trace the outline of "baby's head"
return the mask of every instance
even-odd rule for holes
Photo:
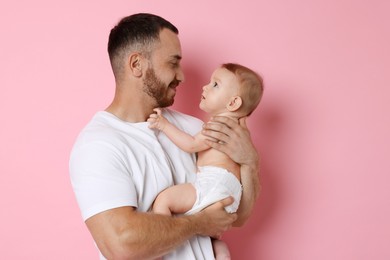
[[[202,110],[211,115],[222,115],[237,118],[250,115],[252,113],[259,103],[263,93],[263,82],[261,77],[255,72],[248,68],[238,64],[230,63],[223,64],[214,71],[211,77],[210,83],[204,86],[200,106]]]
[[[237,96],[241,97],[241,104],[238,109],[234,111],[240,117],[244,116],[248,116],[255,110],[259,103],[262,97],[263,93],[263,80],[261,76],[252,70],[246,67],[239,64],[231,63],[226,63],[221,65],[221,67],[226,69],[234,74],[238,82],[237,90],[238,90]]]

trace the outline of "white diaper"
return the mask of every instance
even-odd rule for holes
[[[216,202],[231,196],[234,198],[234,203],[226,207],[225,206],[225,210],[230,213],[236,212],[238,208],[240,202],[242,191],[242,186],[235,175],[225,169],[219,167],[209,166],[198,167],[199,171],[197,174],[197,178],[193,184],[196,190],[196,201],[191,209],[184,214],[189,215],[194,214],[200,211],[210,205]]]

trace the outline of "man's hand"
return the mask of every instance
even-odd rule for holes
[[[259,157],[251,139],[250,133],[246,124],[246,117],[240,118],[238,122],[230,118],[221,116],[212,117],[212,120],[204,125],[202,133],[207,137],[206,143],[210,146],[228,155],[232,160],[241,165],[248,165],[252,166],[257,163],[258,165]]]
[[[199,235],[205,236],[209,236],[215,238],[220,238],[224,232],[231,228],[232,224],[237,220],[237,214],[233,213],[227,213],[224,208],[229,205],[233,203],[233,197],[229,197],[225,199],[215,203],[205,209],[194,215],[193,215],[196,219],[197,225],[199,229]]]

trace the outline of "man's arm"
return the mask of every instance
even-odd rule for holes
[[[201,235],[205,236],[218,237],[231,226],[231,225],[237,218],[237,214],[229,214],[225,212],[224,207],[233,203],[232,199],[228,198],[209,207],[203,211],[191,216],[175,217],[149,213],[139,212],[131,207],[121,207],[105,211],[93,216],[86,220],[86,224],[102,254],[108,259],[153,259],[166,254],[194,235]]]
[[[246,124],[246,118],[241,118],[238,123],[232,119],[225,117],[214,117],[212,120],[204,125],[204,129],[202,133],[208,137],[206,142],[209,146],[227,154],[231,159],[240,165],[241,175],[241,182],[243,186],[243,192],[238,212],[238,220],[232,225],[237,226],[242,226],[248,219],[253,209],[261,190],[261,186],[259,176],[260,160],[257,152],[252,142],[250,134]]]

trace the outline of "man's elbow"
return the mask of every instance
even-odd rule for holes
[[[149,259],[154,259],[149,257],[147,252],[140,252],[142,251],[136,248],[130,249],[132,248],[111,248],[111,249],[103,251],[104,250],[101,251],[104,256],[106,259],[125,260],[130,260]]]
[[[154,257],[150,257],[150,250],[144,250],[144,248],[137,243],[132,243],[130,238],[119,237],[116,243],[111,241],[104,245],[98,245],[99,249],[106,259],[125,260],[151,259]]]

